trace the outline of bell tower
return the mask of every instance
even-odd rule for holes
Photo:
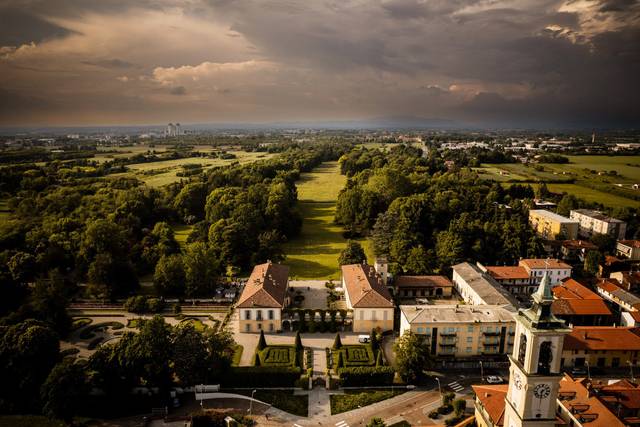
[[[512,355],[510,355],[510,379],[505,404],[504,427],[554,427],[559,383],[562,377],[560,364],[564,338],[571,331],[562,320],[555,317],[550,311],[553,298],[549,276],[546,271],[537,290],[532,296],[532,306],[525,310],[520,310],[516,317],[515,341]]]

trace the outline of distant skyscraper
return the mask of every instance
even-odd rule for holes
[[[592,134],[592,144],[595,144],[595,140],[596,136],[595,132],[593,133]]]
[[[178,136],[182,135],[182,132],[180,123],[176,123],[175,128],[175,135],[173,136]]]
[[[173,123],[169,123],[166,128],[165,131],[165,137],[172,137],[179,136],[183,134],[180,123],[176,123],[175,126]]]

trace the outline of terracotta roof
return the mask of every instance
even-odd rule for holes
[[[602,399],[615,405],[620,404],[626,408],[636,410],[640,409],[640,388],[627,380],[623,379],[612,384],[608,384],[603,386],[599,389],[601,394],[608,394]]]
[[[530,275],[524,267],[520,266],[487,266],[486,269],[489,274],[497,280],[520,279],[529,279]]]
[[[590,392],[588,381],[584,378],[580,379],[574,379],[566,374],[559,382],[560,385],[558,398],[567,411],[574,413],[584,420],[589,420],[584,424],[590,427],[621,427],[625,425],[616,416],[594,393]]]
[[[628,312],[631,316],[636,322],[640,322],[640,311],[632,311]]]
[[[613,292],[621,289],[619,286],[611,281],[607,280],[604,280],[599,283],[598,284],[597,286],[607,292]]]
[[[505,399],[508,389],[508,384],[501,384],[497,385],[473,385],[472,387],[478,400],[481,402],[482,406],[491,419],[492,423],[497,426],[503,426],[504,422]]]
[[[609,266],[613,264],[620,263],[623,261],[615,256],[607,255],[605,257],[605,265],[607,265]]]
[[[597,249],[598,247],[594,244],[588,241],[584,240],[566,240],[562,242],[562,246],[567,248],[574,249]]]
[[[354,264],[350,265],[343,265],[341,268],[343,277],[351,306],[355,308],[360,308],[364,307],[371,308],[381,308],[394,307],[391,296],[373,266],[365,264]]]
[[[519,261],[519,265],[531,269],[543,269],[547,268],[547,264],[549,269],[571,269],[571,266],[557,259],[523,259]]]
[[[561,316],[564,315],[594,315],[592,316],[601,315],[608,316],[613,315],[605,302],[601,299],[558,299],[553,301],[551,309],[553,314]]]
[[[242,308],[259,307],[265,307],[282,308],[284,305],[288,283],[288,277],[289,267],[278,264],[266,263],[255,266],[247,282],[239,299],[237,306]]]
[[[396,276],[394,283],[398,288],[407,287],[453,287],[453,283],[445,276],[431,275],[433,276]]]
[[[573,279],[568,279],[552,289],[555,298],[562,299],[579,299],[602,300],[602,297],[585,286]]]
[[[585,327],[575,326],[570,334],[566,335],[564,341],[564,350],[605,350],[640,351],[640,328],[628,327],[600,326],[599,327],[593,326]]]
[[[629,247],[637,248],[640,248],[640,240],[621,240],[617,242],[619,243]]]

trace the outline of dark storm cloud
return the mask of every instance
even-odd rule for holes
[[[26,97],[63,93],[77,108],[101,118],[101,96],[115,106],[119,96],[128,106],[133,98],[140,101],[137,119],[127,115],[127,120],[154,121],[160,112],[190,116],[195,120],[225,114],[234,121],[379,117],[404,115],[447,118],[471,121],[559,123],[566,122],[632,123],[640,117],[639,83],[636,76],[640,74],[640,1],[618,0],[583,1],[561,0],[333,0],[305,2],[286,0],[179,0],[87,2],[83,0],[7,0],[0,7],[0,16],[8,10],[30,25],[0,27],[0,85]],[[72,67],[75,75],[54,72]],[[37,78],[46,70],[47,78]]]

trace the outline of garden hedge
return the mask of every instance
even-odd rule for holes
[[[395,372],[393,368],[389,366],[383,366],[381,367],[356,367],[338,368],[337,372],[342,382],[342,386],[347,387],[374,386],[385,385],[389,385],[393,383],[394,376]]]

